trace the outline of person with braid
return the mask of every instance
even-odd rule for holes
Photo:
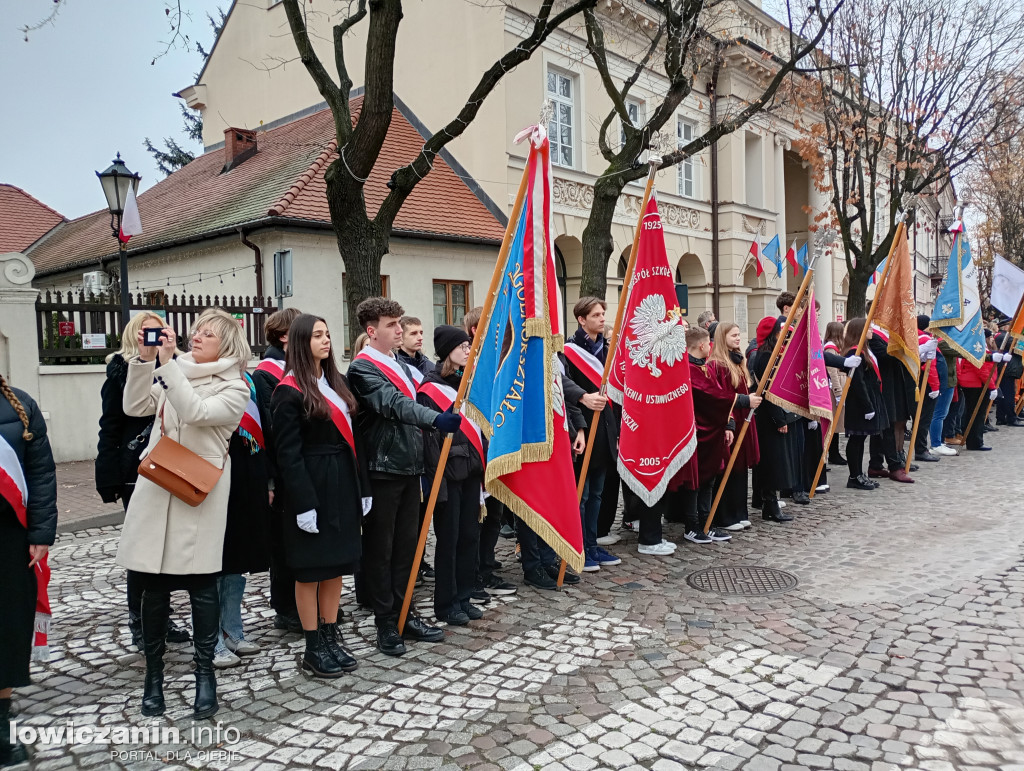
[[[33,655],[45,659],[45,631],[48,626],[49,604],[46,598],[46,584],[49,574],[46,558],[49,547],[54,543],[57,519],[55,466],[42,413],[32,398],[22,391],[12,388],[0,375],[0,554],[0,618],[4,619],[0,627],[0,767],[28,760],[26,748],[10,736],[12,688],[30,685],[30,661]]]

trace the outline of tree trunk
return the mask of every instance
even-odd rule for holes
[[[583,254],[580,296],[593,296],[605,299],[607,288],[607,267],[614,250],[614,246],[611,231],[616,205],[623,188],[623,184],[618,177],[601,176],[597,179],[594,186],[594,200],[586,228],[583,233]],[[613,165],[605,170],[605,175],[620,170]]]
[[[359,327],[356,315],[357,307],[365,298],[381,296],[381,260],[389,249],[389,232],[367,217],[362,188],[349,174],[340,161],[335,160],[325,175],[327,198],[345,275],[344,290],[347,307],[347,342],[350,347],[363,330]]]
[[[847,300],[847,319],[861,317],[866,315],[866,296],[868,284],[874,269],[863,269],[859,266],[849,272],[849,290]]]

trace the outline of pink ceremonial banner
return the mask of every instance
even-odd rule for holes
[[[823,355],[823,347],[818,326],[814,295],[811,290],[806,309],[792,334],[783,354],[774,377],[765,394],[769,400],[787,410],[813,421],[832,419],[832,404],[830,386]]]

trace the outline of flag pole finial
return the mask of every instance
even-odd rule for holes
[[[911,193],[904,193],[901,202],[901,209],[896,218],[896,223],[906,222],[909,216],[911,211],[918,207],[919,195]]]
[[[834,243],[837,236],[837,231],[832,228],[827,228],[818,232],[815,242],[814,249],[809,261],[807,269],[810,270],[814,268],[819,258],[823,257],[828,248]]]

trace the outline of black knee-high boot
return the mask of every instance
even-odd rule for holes
[[[213,716],[219,709],[216,692],[216,681],[213,661],[218,635],[220,613],[219,598],[216,582],[212,581],[209,586],[189,591],[193,621],[194,659],[196,670],[196,692],[194,704],[194,719],[205,719]]]
[[[146,716],[162,715],[165,711],[164,698],[162,689],[164,664],[163,658],[166,647],[166,636],[170,613],[170,593],[165,591],[142,591],[141,596],[141,628],[146,665],[146,673],[142,706],[142,714]]]
[[[13,765],[27,762],[28,754],[25,746],[20,743],[15,736],[10,735],[11,699],[0,699],[0,766]]]

